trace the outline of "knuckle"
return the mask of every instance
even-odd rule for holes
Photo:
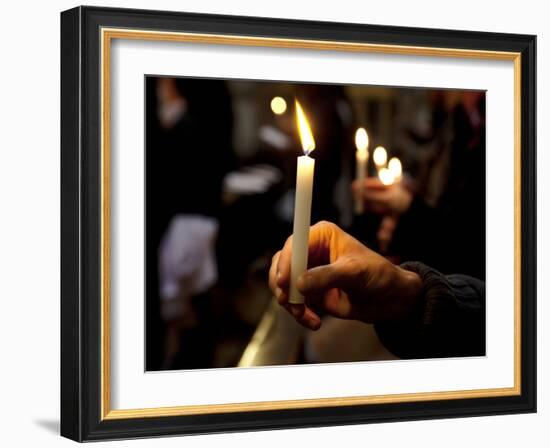
[[[321,220],[315,225],[328,230],[335,230],[339,229],[337,225],[332,222],[325,220]]]
[[[363,261],[355,257],[349,257],[351,258],[346,259],[343,266],[347,274],[351,276],[352,277],[360,276],[362,274],[363,270]]]

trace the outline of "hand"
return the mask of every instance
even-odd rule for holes
[[[313,330],[317,330],[321,325],[321,320],[316,310],[322,311],[338,318],[359,320],[368,323],[398,319],[407,315],[413,308],[421,296],[422,282],[417,274],[400,268],[368,248],[334,224],[327,222],[319,222],[310,228],[309,249],[309,269],[299,277],[296,286],[305,298],[305,304],[290,304],[288,300],[292,243],[292,237],[288,238],[283,248],[273,257],[269,275],[269,284],[280,305],[289,311],[299,323]]]
[[[362,194],[366,209],[380,215],[400,215],[406,212],[410,207],[413,197],[412,193],[399,182],[386,186],[376,177],[369,177],[365,179]],[[352,192],[356,195],[360,194],[360,184],[357,180],[352,183]]]

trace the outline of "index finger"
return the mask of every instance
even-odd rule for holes
[[[288,288],[290,283],[291,260],[292,248],[292,235],[287,238],[278,258],[276,270],[275,272],[277,285],[281,288]]]
[[[280,251],[278,251],[272,258],[271,266],[270,267],[269,272],[268,279],[269,287],[275,295],[275,291],[277,287],[276,276],[278,261],[280,255]]]

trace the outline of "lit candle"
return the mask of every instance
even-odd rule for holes
[[[402,176],[402,165],[400,161],[397,157],[394,157],[389,160],[388,164],[388,168],[391,173],[393,177],[395,182],[399,182],[401,180]]]
[[[296,287],[296,283],[299,276],[307,270],[309,234],[311,217],[312,194],[315,160],[308,156],[315,148],[315,142],[308,122],[303,110],[297,100],[296,103],[296,116],[299,133],[304,155],[297,158],[297,169],[294,216],[292,244],[291,271],[289,298],[289,303],[298,304],[304,303],[304,298],[299,292]]]
[[[378,176],[382,184],[388,186],[393,184],[395,180],[394,176],[390,170],[389,168],[383,167],[378,172]]]
[[[381,146],[379,146],[375,148],[373,155],[373,159],[377,169],[379,173],[379,171],[386,166],[387,158],[387,152],[385,148]]]
[[[355,135],[356,153],[356,179],[359,186],[359,190],[355,199],[355,213],[358,215],[363,214],[364,210],[364,206],[363,195],[365,179],[367,174],[367,164],[369,155],[368,148],[369,140],[367,132],[364,128],[358,128]]]

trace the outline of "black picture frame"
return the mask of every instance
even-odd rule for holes
[[[78,7],[61,13],[61,435],[79,441],[286,428],[535,412],[536,408],[536,48],[536,36],[527,35],[290,20],[89,7]],[[101,105],[100,29],[106,27],[223,35],[232,35],[339,42],[349,42],[519,53],[521,57],[520,115],[521,131],[520,173],[521,223],[521,299],[520,303],[521,353],[520,363],[521,393],[511,396],[456,399],[395,403],[314,407],[310,408],[113,419],[102,419],[101,332],[101,150]]]

